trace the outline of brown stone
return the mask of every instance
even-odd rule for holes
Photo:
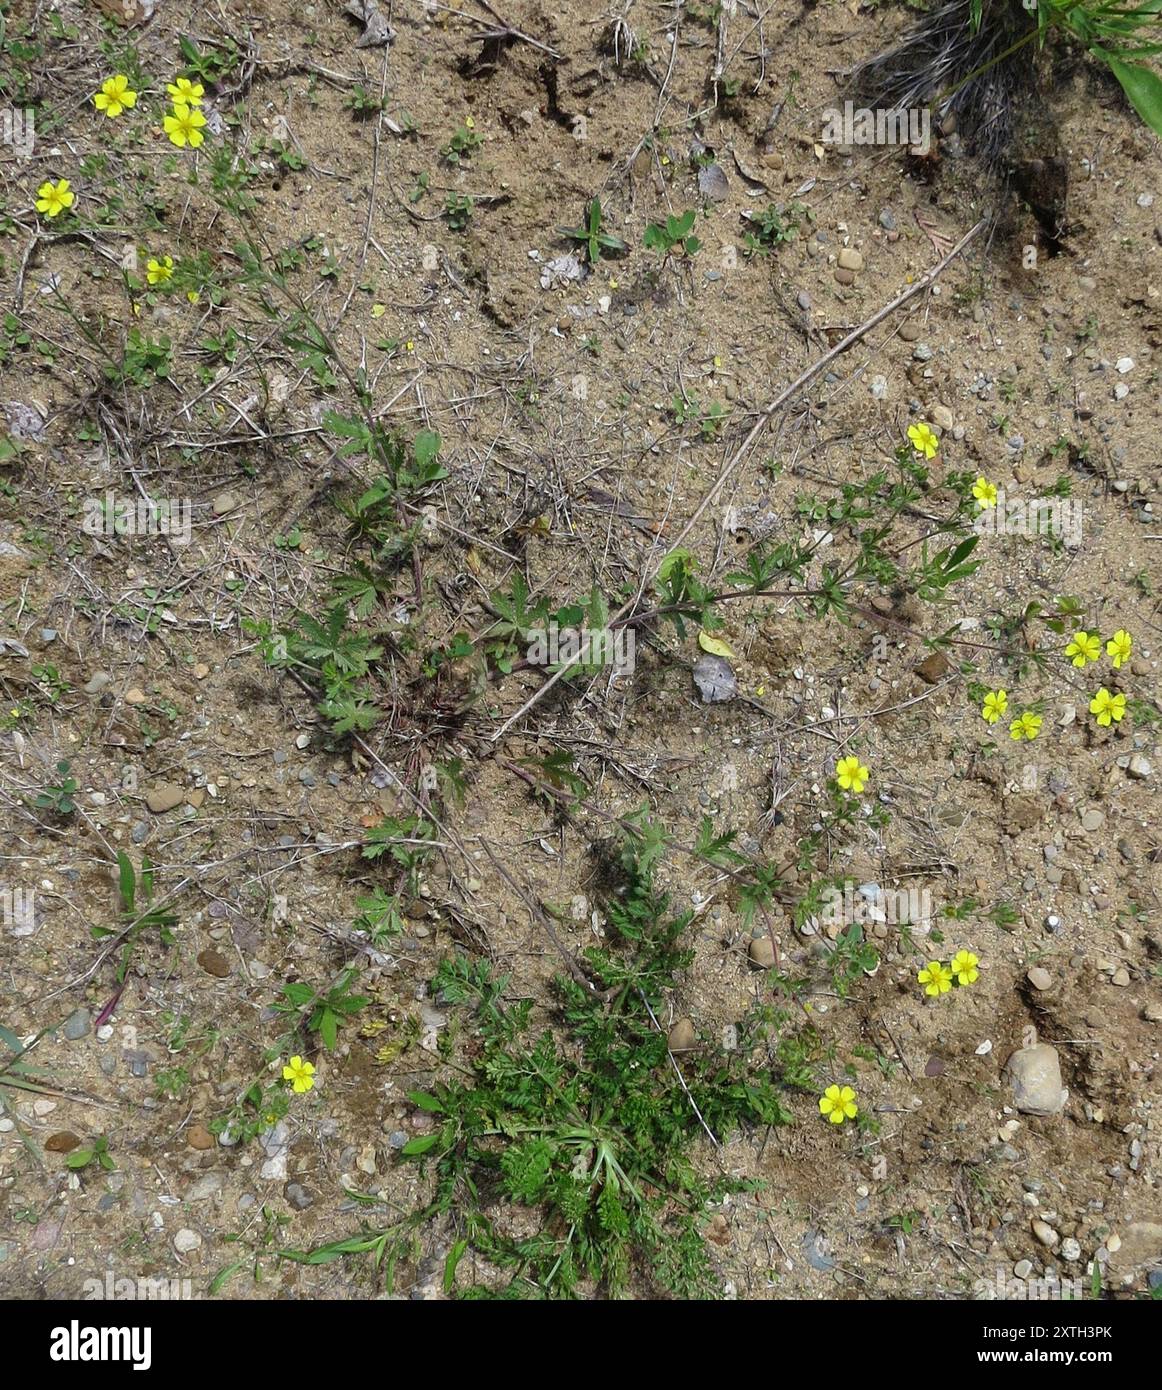
[[[174,784],[166,783],[155,787],[146,794],[146,803],[150,811],[155,814],[163,814],[175,808],[182,803],[185,797],[184,789]]]
[[[198,954],[197,959],[199,966],[207,973],[219,978],[227,978],[231,972],[229,961],[221,952],[213,948],[205,948]]]
[[[47,1152],[66,1154],[78,1148],[82,1142],[79,1137],[68,1131],[53,1133],[44,1141],[44,1147]]]
[[[942,678],[951,668],[948,659],[942,651],[932,651],[915,669],[917,674],[928,684],[934,684]]]
[[[209,1150],[215,1146],[215,1138],[203,1124],[193,1124],[187,1131],[187,1142],[190,1147],[199,1150]]]
[[[775,953],[774,946],[768,935],[750,941],[749,956],[751,961],[757,968],[766,969],[773,967],[775,963]]]

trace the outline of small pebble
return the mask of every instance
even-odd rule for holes
[[[1051,1247],[1057,1244],[1059,1237],[1057,1232],[1042,1219],[1034,1219],[1031,1223],[1033,1234],[1041,1245]]]
[[[775,963],[775,953],[773,944],[768,935],[751,940],[749,954],[752,964],[761,969],[765,969],[773,967]]]

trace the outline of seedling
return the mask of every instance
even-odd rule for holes
[[[744,254],[749,257],[757,255],[765,256],[780,245],[794,241],[798,235],[799,227],[804,216],[810,216],[809,211],[801,204],[794,202],[788,207],[778,204],[771,204],[761,211],[751,213],[744,218],[749,228],[744,236]]]
[[[369,119],[380,114],[385,109],[385,100],[377,95],[369,92],[359,83],[345,98],[344,104],[353,114],[356,118],[362,120]]]
[[[650,223],[644,232],[643,244],[648,249],[657,250],[666,256],[676,251],[689,256],[696,254],[702,244],[698,238],[692,234],[697,212],[691,208],[680,217],[668,216],[664,224]]]
[[[440,155],[449,164],[456,167],[482,145],[482,140],[478,133],[467,125],[460,125],[440,151]]]
[[[352,993],[352,986],[359,976],[356,968],[349,968],[342,973],[334,985],[323,995],[306,983],[289,983],[283,986],[283,1001],[274,1005],[277,1012],[297,1018],[309,1032],[315,1032],[328,1050],[334,1050],[340,1023],[356,1014],[369,1002],[368,997]]]
[[[466,229],[473,214],[474,206],[474,201],[471,197],[449,194],[446,199],[444,215],[449,227],[455,231],[462,231]]]
[[[584,248],[588,264],[594,267],[602,257],[603,252],[615,255],[628,251],[628,245],[620,238],[604,229],[602,209],[599,198],[595,198],[588,204],[585,223],[572,228],[562,227],[557,230],[561,235]]]
[[[116,1164],[108,1151],[108,1142],[106,1136],[101,1135],[94,1138],[89,1146],[76,1149],[66,1156],[65,1163],[70,1170],[79,1171],[84,1169],[94,1162],[104,1171],[109,1172],[116,1171]]]
[[[61,779],[59,783],[46,786],[42,792],[37,795],[33,804],[36,809],[49,811],[55,814],[65,816],[73,814],[76,808],[73,798],[77,788],[77,781],[69,775],[70,765],[69,760],[61,760],[55,767]]]

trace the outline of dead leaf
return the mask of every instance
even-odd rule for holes
[[[395,32],[379,9],[377,0],[349,0],[344,8],[346,13],[364,24],[364,32],[356,43],[356,48],[363,48],[388,45],[395,39]]]

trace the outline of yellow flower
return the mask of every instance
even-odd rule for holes
[[[171,142],[180,148],[188,145],[195,150],[205,141],[201,128],[208,124],[205,115],[199,110],[182,103],[175,103],[172,114],[165,117],[163,123],[164,129]]]
[[[1042,725],[1042,717],[1027,711],[1021,714],[1010,723],[1009,730],[1011,738],[1016,741],[1026,740],[1033,741],[1037,736]]]
[[[407,353],[412,354],[415,350],[415,345],[413,340],[408,340],[405,344],[405,349]]]
[[[952,971],[938,961],[930,961],[928,965],[920,970],[917,977],[918,981],[925,986],[925,995],[936,997],[949,992],[952,986]]]
[[[1075,633],[1065,650],[1065,655],[1072,658],[1072,665],[1078,668],[1084,667],[1089,662],[1096,661],[1100,658],[1101,644],[1099,635],[1095,633],[1089,633],[1083,629]]]
[[[39,186],[36,209],[50,218],[57,216],[60,212],[71,207],[75,201],[75,196],[71,189],[69,180],[63,178],[55,183],[48,181]]]
[[[310,1063],[303,1060],[301,1056],[292,1056],[289,1065],[283,1067],[283,1079],[292,1083],[292,1088],[295,1093],[304,1093],[310,1091],[314,1085],[315,1067]]]
[[[147,263],[147,280],[150,285],[166,284],[172,279],[174,266],[173,258],[167,255],[157,259],[150,259]]]
[[[997,501],[997,487],[983,476],[979,476],[973,485],[972,494],[980,508],[984,510],[995,506]]]
[[[200,295],[198,291],[193,290],[189,290],[186,295],[188,302],[192,305],[197,305],[200,300]]]
[[[856,1094],[850,1086],[830,1085],[818,1102],[821,1115],[827,1116],[832,1124],[841,1125],[845,1118],[853,1119],[857,1116]]]
[[[979,977],[979,958],[970,951],[962,949],[956,953],[951,962],[950,968],[958,983],[963,986],[972,985]]]
[[[1113,722],[1120,722],[1125,713],[1126,697],[1122,694],[1113,695],[1103,686],[1097,692],[1089,706],[1090,712],[1097,716],[1097,721],[1100,726],[1107,727]]]
[[[995,724],[1007,712],[1007,692],[1003,689],[987,692],[984,698],[981,709],[982,717],[990,724]]]
[[[469,114],[465,119],[465,127],[470,130],[475,128],[474,118]]]
[[[836,773],[839,786],[843,791],[850,791],[857,795],[861,794],[869,777],[869,770],[866,766],[861,764],[859,758],[854,756],[849,756],[838,761],[836,768]]]
[[[926,459],[934,457],[939,449],[939,441],[933,430],[925,422],[919,422],[909,427],[907,431],[907,436],[916,452]]]
[[[196,107],[201,105],[204,93],[202,84],[184,77],[178,77],[173,83],[167,84],[166,90],[175,105],[180,104]]]
[[[1132,648],[1132,639],[1129,633],[1123,629],[1119,629],[1107,643],[1106,648],[1107,655],[1113,659],[1112,664],[1115,669],[1119,669],[1125,661],[1129,659]]]
[[[137,93],[130,89],[128,78],[123,74],[117,74],[106,79],[103,83],[100,91],[92,97],[96,110],[103,112],[108,118],[115,118],[125,110],[134,106],[137,99]]]

